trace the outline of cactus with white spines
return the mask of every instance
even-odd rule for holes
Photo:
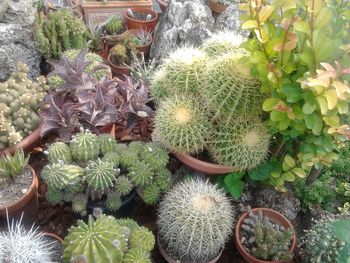
[[[114,138],[109,134],[102,134],[98,136],[98,142],[100,146],[100,148],[101,154],[106,155],[104,154],[110,153],[115,151],[116,146],[117,142],[116,142],[115,138]]]
[[[197,180],[182,181],[176,185],[168,192],[160,203],[157,222],[160,244],[166,252],[182,262],[207,262],[218,256],[232,232],[234,215],[230,201],[226,196],[224,192],[207,181]]]
[[[112,190],[107,193],[107,198],[105,203],[108,210],[112,212],[114,212],[118,210],[121,206],[122,205],[122,201],[119,193],[115,191]]]
[[[118,193],[120,193],[121,196],[124,196],[128,194],[132,191],[133,187],[133,183],[131,181],[127,176],[123,175],[119,176],[118,176],[115,181],[115,188]]]
[[[150,253],[142,249],[133,248],[128,251],[123,258],[123,262],[121,263],[151,263],[150,257]]]
[[[99,190],[104,191],[108,189],[109,188],[113,187],[115,179],[118,174],[118,170],[115,170],[114,165],[113,163],[109,162],[102,161],[101,159],[97,159],[96,161],[90,161],[85,169],[86,176],[86,180],[88,184],[88,186],[92,188],[94,190]]]
[[[87,195],[83,193],[75,194],[72,200],[72,208],[73,212],[78,213],[82,216],[86,216],[87,213],[86,208],[88,200],[88,199]]]
[[[129,167],[128,172],[128,176],[134,184],[140,186],[144,186],[149,184],[152,182],[154,173],[152,167],[147,163],[141,160],[137,160]]]
[[[149,205],[153,205],[157,203],[157,202],[160,197],[161,191],[158,185],[156,184],[151,184],[142,188],[142,190],[140,190],[140,195],[142,199],[145,203]]]
[[[48,147],[47,152],[47,156],[50,163],[57,163],[62,162],[66,164],[70,164],[72,162],[72,158],[70,149],[68,145],[62,142],[55,142]]]
[[[91,160],[95,160],[98,156],[100,152],[100,146],[98,142],[98,138],[97,135],[93,134],[89,131],[85,131],[77,134],[73,136],[71,141],[70,143],[70,147],[73,158],[78,161],[85,162]]]
[[[139,226],[139,227],[132,230],[131,231],[128,241],[129,241],[129,247],[132,248],[137,248],[142,249],[145,251],[151,251],[153,248],[155,244],[155,238],[153,234],[150,230],[145,227],[141,226]]]

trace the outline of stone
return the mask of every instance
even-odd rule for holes
[[[0,21],[4,16],[5,12],[7,11],[8,7],[9,0],[2,0],[1,4],[0,5]]]
[[[239,9],[239,4],[233,4],[229,6],[228,6],[224,12],[219,15],[215,23],[214,28],[215,31],[223,31],[228,30],[242,35],[246,37],[249,35],[249,31],[246,30],[244,31],[241,30],[241,25],[239,17],[242,13],[242,10]]]
[[[289,190],[284,193],[276,191],[273,187],[266,187],[257,193],[256,198],[256,202],[258,207],[264,207],[276,210],[282,214],[290,220],[295,219],[300,210],[300,200],[294,196],[294,194]]]
[[[10,24],[19,24],[23,26],[30,26],[33,24],[35,17],[36,9],[35,4],[35,0],[5,0],[8,4],[7,8],[2,17],[0,15],[0,22]]]

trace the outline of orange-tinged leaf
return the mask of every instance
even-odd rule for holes
[[[286,42],[283,48],[283,51],[290,51],[294,49],[295,47],[296,49],[297,43],[298,42],[293,41],[289,41],[287,42]]]
[[[274,51],[279,52],[282,50],[282,43],[276,43],[273,48]]]
[[[325,94],[327,101],[329,111],[330,110],[334,109],[337,104],[337,94],[335,90],[327,90],[326,89]]]
[[[253,20],[249,20],[245,21],[242,25],[242,29],[253,29],[258,27],[258,25],[257,21]]]

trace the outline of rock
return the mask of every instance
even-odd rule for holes
[[[300,200],[295,197],[293,193],[289,190],[285,193],[277,192],[274,188],[268,187],[261,190],[256,196],[256,202],[259,207],[264,207],[276,210],[282,214],[290,220],[295,219],[300,210]]]
[[[0,22],[4,23],[13,24],[19,24],[23,26],[29,26],[33,24],[35,17],[36,9],[35,4],[35,0],[5,0],[8,4],[6,11],[3,15],[4,16],[0,16]]]
[[[2,0],[1,4],[0,5],[0,21],[4,16],[5,12],[7,11],[9,0]]]
[[[228,6],[224,12],[220,14],[215,23],[214,28],[215,31],[223,31],[227,30],[235,32],[239,34],[241,34],[246,37],[249,35],[249,31],[242,31],[240,27],[241,25],[239,17],[242,13],[242,12],[239,8],[239,4],[233,4],[229,6]]]

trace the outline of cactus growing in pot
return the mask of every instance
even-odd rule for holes
[[[115,35],[121,32],[124,28],[122,20],[119,16],[115,15],[113,16],[112,16],[105,22],[104,27],[108,35]]]
[[[158,233],[159,237],[160,245],[169,256],[176,260],[187,263],[190,262],[207,262],[217,257],[231,233],[233,226],[233,210],[229,200],[226,196],[224,192],[208,182],[197,179],[198,180],[191,180],[181,182],[174,186],[167,194],[161,202],[158,214],[157,224],[159,229]],[[211,232],[210,229],[216,229]]]

